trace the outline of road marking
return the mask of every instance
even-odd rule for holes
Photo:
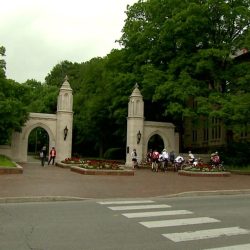
[[[98,203],[103,205],[118,204],[133,204],[148,203],[154,203],[154,201],[150,200],[136,200],[138,201],[132,200],[129,200],[125,201],[113,201],[97,202]]]
[[[185,210],[172,210],[168,211],[158,211],[150,212],[134,213],[127,213],[121,214],[128,218],[135,218],[150,217],[159,216],[168,215],[172,215],[189,214],[193,214],[193,212]]]
[[[162,208],[168,208],[172,206],[161,204],[163,205],[159,204],[161,205],[145,205],[129,206],[122,206],[108,207],[109,209],[114,210],[130,210],[143,209],[147,209]]]
[[[186,225],[190,225],[206,223],[220,222],[219,220],[207,217],[199,217],[195,218],[180,219],[170,220],[164,220],[156,221],[140,222],[138,222],[146,227],[150,228],[165,227],[179,226]]]
[[[175,242],[187,241],[214,238],[222,236],[230,236],[244,234],[249,234],[250,232],[250,231],[236,227],[230,227],[228,228],[220,228],[216,229],[202,230],[190,232],[175,233],[163,234],[162,235],[167,238]]]
[[[236,245],[223,247],[215,248],[203,249],[206,250],[249,250],[250,248],[250,244],[239,244],[241,245]]]

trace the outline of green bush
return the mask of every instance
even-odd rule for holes
[[[231,142],[227,147],[227,148],[222,149],[222,152],[220,152],[221,158],[223,160],[226,165],[233,166],[248,166],[250,161],[250,153],[249,155],[250,147],[250,143],[248,142]]]
[[[104,159],[107,159],[120,160],[125,158],[125,150],[122,148],[109,148],[104,154]]]

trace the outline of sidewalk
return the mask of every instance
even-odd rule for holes
[[[4,175],[0,175],[0,199],[4,202],[7,197],[46,197],[52,199],[72,199],[69,197],[86,198],[139,198],[161,196],[184,195],[200,195],[207,194],[207,192],[223,194],[228,193],[250,193],[250,175],[237,175],[233,174],[229,177],[193,177],[181,176],[174,172],[152,172],[147,169],[143,169],[135,170],[135,176],[103,176],[83,175],[72,172],[68,169],[45,165],[43,168],[38,161],[33,163],[21,164],[24,170],[23,174]]]

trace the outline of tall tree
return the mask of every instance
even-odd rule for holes
[[[11,134],[14,130],[20,131],[22,126],[25,122],[28,116],[26,109],[22,101],[22,99],[24,88],[19,84],[12,80],[6,79],[5,74],[5,60],[1,58],[0,63],[0,118],[1,116],[0,123],[0,144],[10,143],[9,142]],[[0,56],[5,56],[5,48],[0,46]]]
[[[165,0],[153,0],[141,1],[127,8],[127,17],[120,42],[132,59],[134,57],[134,72],[141,75],[141,81],[143,85],[143,91],[155,89],[152,93],[153,100],[162,100],[165,104],[165,114],[170,114],[181,122],[182,117],[199,115],[212,116],[218,116],[228,124],[236,122],[235,116],[229,116],[227,112],[233,100],[242,103],[240,112],[246,121],[250,119],[246,111],[249,107],[249,103],[245,103],[246,99],[229,90],[228,86],[236,85],[239,92],[246,88],[248,73],[234,67],[235,63],[231,56],[237,49],[249,46],[250,0],[191,0],[187,1]],[[239,80],[230,74],[233,67],[244,80],[241,85],[235,83]],[[196,113],[187,104],[190,99],[198,102]]]

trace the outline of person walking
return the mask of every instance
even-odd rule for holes
[[[47,154],[47,150],[45,145],[44,145],[41,150],[40,152],[41,164],[43,166],[44,166]]]
[[[152,156],[152,165],[151,167],[152,171],[158,172],[158,168],[159,158],[160,155],[158,151],[156,150],[154,150]]]
[[[133,149],[132,154],[131,152],[132,164],[133,162],[132,167],[134,168],[138,167],[137,154],[136,149]]]
[[[48,162],[48,164],[49,166],[51,161],[52,161],[52,165],[54,165],[56,156],[56,151],[55,147],[51,147],[53,148],[50,150],[50,158]]]

